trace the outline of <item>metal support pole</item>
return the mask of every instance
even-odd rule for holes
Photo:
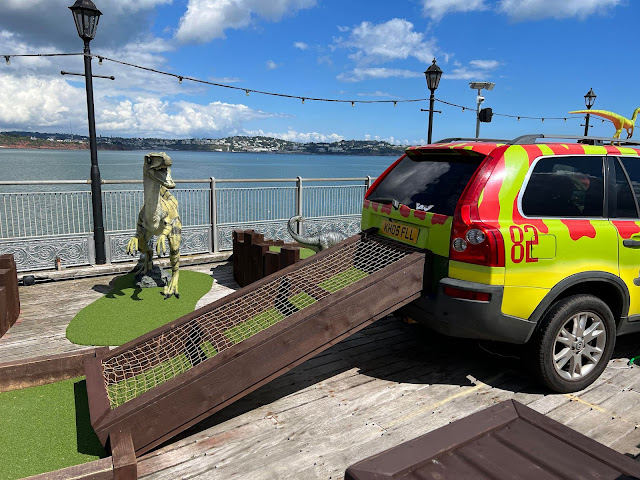
[[[371,186],[372,177],[371,176],[367,176],[365,180],[365,188],[367,192]]]
[[[303,205],[302,202],[302,178],[298,175],[296,183],[297,185],[296,200],[296,215],[302,216]],[[297,222],[297,233],[301,235],[302,233],[302,222]]]
[[[90,144],[91,164],[90,176],[91,182],[94,236],[96,264],[106,264],[105,239],[102,204],[101,180],[98,162],[94,107],[91,60],[89,40],[84,40],[84,60],[86,92],[88,115],[89,137]]]
[[[428,144],[432,144],[432,126],[433,122],[434,104],[434,98],[435,100],[434,94],[435,90],[429,90],[431,91],[430,98],[429,116],[428,135]]]
[[[212,243],[211,246],[214,253],[219,252],[219,244],[217,236],[217,207],[216,184],[215,177],[210,177],[210,215]]]
[[[588,136],[590,114],[586,114],[584,136]],[[586,107],[589,109],[592,107]]]
[[[476,118],[476,132],[475,137],[479,139],[480,125],[479,114],[480,110],[480,106],[482,102],[480,99],[481,97],[481,89],[478,89],[477,105]]]

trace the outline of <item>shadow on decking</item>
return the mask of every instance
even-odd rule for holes
[[[476,380],[505,391],[541,394],[549,393],[534,380],[519,357],[523,352],[523,346],[501,344],[448,337],[432,331],[420,325],[408,325],[393,317],[387,317],[369,326],[358,333],[302,364],[221,411],[202,421],[168,443],[172,443],[260,407],[354,369],[361,375],[375,379],[393,382],[430,385],[434,384],[472,386]],[[640,334],[619,337],[613,358],[629,358],[640,353]]]

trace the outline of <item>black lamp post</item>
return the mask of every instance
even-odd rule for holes
[[[585,99],[585,104],[588,110],[590,110],[594,104],[595,103],[596,95],[593,91],[592,87],[584,97]],[[589,120],[590,116],[588,113],[586,116],[585,123],[585,127],[584,136],[588,135],[589,124]]]
[[[72,11],[78,34],[84,41],[84,58],[86,93],[88,114],[89,135],[91,159],[91,169],[90,173],[91,183],[96,264],[106,264],[104,225],[102,207],[101,181],[97,155],[97,149],[93,93],[91,59],[89,43],[95,36],[99,20],[102,14],[91,0],[76,0],[75,4],[68,8]]]
[[[431,66],[429,66],[425,72],[424,71],[428,87],[431,93],[430,96],[429,119],[428,130],[428,143],[431,144],[432,140],[432,127],[434,108],[434,91],[438,88],[439,82],[443,72],[436,64],[436,59],[434,58]]]

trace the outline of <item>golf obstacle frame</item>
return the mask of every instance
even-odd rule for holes
[[[349,238],[339,244],[266,277],[196,311],[87,362],[85,368],[92,426],[103,445],[139,456],[370,324],[421,296],[428,253],[368,231]],[[156,384],[148,385],[149,380],[172,370]],[[248,333],[237,329],[254,326],[261,322],[261,326]]]

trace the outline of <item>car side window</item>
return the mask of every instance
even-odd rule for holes
[[[603,216],[604,187],[603,176],[603,158],[592,156],[554,156],[543,158],[537,161],[532,172],[521,201],[522,211],[525,216],[540,217],[585,217],[590,218]]]
[[[622,163],[631,183],[631,187],[633,192],[633,196],[630,200],[632,203],[635,197],[636,202],[640,202],[640,158],[636,157],[621,157],[619,158]],[[620,214],[620,199],[618,199],[618,217],[626,217]],[[629,218],[638,218],[637,211],[635,211],[633,215]],[[619,176],[616,168],[616,178]],[[633,209],[636,209],[635,203]],[[628,194],[632,193],[627,190]]]
[[[615,162],[615,173],[616,179],[615,183],[616,209],[615,216],[618,218],[638,218],[638,214],[634,194],[628,181],[625,172],[619,162],[614,160]],[[640,192],[640,169],[636,168],[634,170],[636,181],[635,183]],[[633,166],[631,162],[630,166],[633,171]]]

